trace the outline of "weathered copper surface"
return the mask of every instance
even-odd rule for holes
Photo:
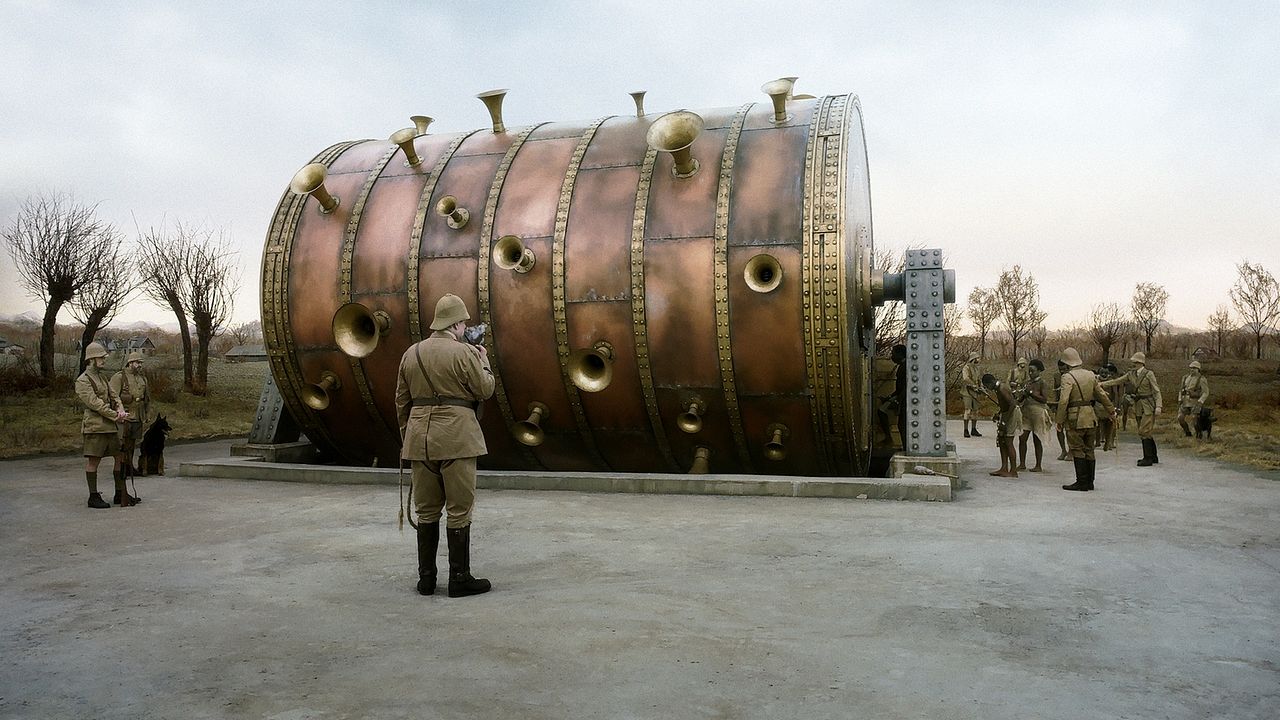
[[[463,297],[473,320],[491,326],[486,341],[499,386],[482,419],[490,451],[485,467],[563,470],[687,471],[700,447],[710,450],[710,471],[816,475],[865,473],[871,435],[867,377],[871,332],[861,304],[869,285],[863,257],[871,245],[869,195],[860,109],[851,95],[786,102],[787,120],[776,124],[770,102],[700,111],[704,127],[688,148],[699,169],[689,177],[674,177],[672,154],[648,148],[644,135],[661,113],[417,137],[410,142],[422,163],[406,168],[404,150],[386,139],[337,144],[314,158],[326,168],[325,188],[341,201],[328,215],[318,212],[318,199],[285,193],[270,227],[263,262],[263,322],[273,374],[288,408],[312,440],[347,463],[395,465],[398,445],[393,397],[397,364],[405,348],[428,333],[436,299],[448,291]],[[349,358],[336,344],[332,322],[338,309],[351,301],[391,319],[367,356]],[[579,388],[571,357],[602,342],[607,345],[612,379],[597,393]],[[527,273],[497,265],[492,246],[506,235],[516,236],[535,259]],[[299,398],[328,371],[338,379],[326,408],[315,410]],[[541,444],[527,447],[513,433],[537,403],[547,409],[539,420]],[[748,283],[747,264],[762,253],[781,278],[772,286]],[[448,194],[470,215],[466,225],[454,230],[435,207]],[[702,405],[701,427],[686,433],[676,421],[694,399]]]

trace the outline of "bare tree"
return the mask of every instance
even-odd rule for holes
[[[1223,353],[1224,339],[1236,330],[1236,326],[1230,315],[1228,308],[1220,304],[1217,308],[1207,319],[1207,326],[1208,332],[1214,343],[1214,350],[1220,357]]]
[[[1031,274],[1024,275],[1020,265],[1014,265],[1012,269],[1003,271],[993,291],[999,304],[1001,318],[1012,344],[1012,355],[1017,358],[1019,341],[1034,328],[1042,324],[1048,315],[1039,309],[1039,299],[1038,284]]]
[[[196,334],[196,353],[192,392],[197,395],[207,395],[207,386],[209,351],[212,340],[224,331],[234,308],[234,295],[239,289],[235,255],[222,231],[200,230],[196,235],[185,271],[183,305],[189,309]]]
[[[139,230],[138,263],[141,270],[143,291],[154,303],[172,310],[178,322],[183,351],[184,365],[183,387],[188,391],[193,390],[193,361],[191,335],[187,308],[184,303],[188,278],[185,271],[189,266],[194,244],[195,230],[179,222],[171,229],[153,227],[144,232]]]
[[[905,341],[907,327],[905,305],[902,301],[889,301],[874,309],[875,335],[875,346],[878,353],[887,354],[894,345]],[[875,248],[872,254],[871,268],[873,275],[885,273],[902,273],[905,268],[906,252],[923,247],[917,243],[906,246],[905,250],[900,252],[888,245],[882,245]]]
[[[3,236],[21,283],[31,297],[39,298],[46,304],[42,323],[39,354],[40,376],[46,384],[54,375],[54,338],[58,313],[81,289],[99,280],[101,259],[97,253],[104,235],[113,232],[110,225],[96,217],[96,206],[82,205],[66,194],[46,193],[25,199]]]
[[[1163,321],[1169,293],[1160,285],[1153,283],[1137,283],[1131,302],[1131,310],[1135,326],[1145,335],[1145,353],[1149,355],[1152,351],[1152,338]]]
[[[132,255],[123,247],[124,236],[113,228],[100,235],[97,253],[101,263],[98,280],[83,287],[70,304],[72,314],[83,326],[80,348],[80,361],[78,367],[84,367],[84,350],[100,330],[109,326],[132,293],[138,288],[137,281],[132,272],[134,266]]]
[[[1048,338],[1049,334],[1045,325],[1042,324],[1032,329],[1027,335],[1027,339],[1036,346],[1036,357],[1040,358],[1044,358],[1044,346]]]
[[[1280,286],[1274,276],[1260,264],[1252,264],[1246,260],[1237,266],[1239,274],[1238,279],[1229,292],[1232,303],[1243,320],[1242,324],[1255,338],[1256,358],[1262,359],[1262,343],[1264,335],[1274,331],[1271,327],[1280,315]]]
[[[1115,303],[1101,303],[1093,306],[1088,322],[1087,333],[1091,340],[1098,345],[1102,353],[1102,365],[1108,363],[1112,346],[1129,332],[1130,324],[1120,306]]]
[[[968,299],[968,316],[979,338],[979,352],[982,357],[986,357],[986,341],[992,325],[999,316],[1000,310],[998,299],[992,290],[976,286],[970,293]]]
[[[241,346],[259,338],[261,333],[261,322],[255,321],[244,322],[234,325],[229,326],[227,329],[235,346]]]

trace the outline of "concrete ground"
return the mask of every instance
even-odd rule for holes
[[[1280,713],[1280,479],[1164,450],[1157,469],[1136,469],[1136,443],[1101,459],[1095,493],[1064,493],[1071,465],[1048,457],[1048,473],[1009,480],[988,477],[995,451],[990,439],[956,439],[968,485],[950,504],[837,499],[479,491],[472,568],[494,582],[494,592],[476,598],[420,597],[414,591],[414,535],[396,530],[397,488],[167,477],[139,479],[140,507],[89,511],[77,456],[0,462],[0,717],[7,718],[876,718],[1276,718]],[[170,447],[166,465],[228,454],[229,441]]]

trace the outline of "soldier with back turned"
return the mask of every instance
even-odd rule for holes
[[[1098,422],[1094,404],[1098,403],[1107,415],[1114,419],[1114,406],[1093,372],[1083,367],[1079,353],[1071,346],[1062,351],[1060,359],[1069,369],[1063,375],[1056,413],[1056,422],[1066,430],[1068,446],[1072,455],[1076,474],[1074,483],[1062,486],[1065,491],[1094,491],[1096,463],[1094,452]]]

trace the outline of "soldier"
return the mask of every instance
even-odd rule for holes
[[[1177,419],[1186,436],[1189,437],[1193,434],[1187,424],[1186,418],[1190,416],[1193,422],[1207,400],[1209,391],[1207,381],[1201,373],[1201,364],[1197,361],[1192,361],[1189,365],[1189,371],[1182,379],[1180,387],[1179,400],[1179,408]]]
[[[1137,430],[1143,444],[1143,457],[1136,464],[1144,467],[1158,464],[1158,451],[1152,435],[1155,416],[1162,413],[1162,395],[1155,376],[1145,365],[1145,353],[1138,351],[1129,359],[1135,366],[1125,375],[1101,383],[1104,388],[1126,384],[1132,388],[1131,405],[1134,411]]]
[[[1023,426],[1019,442],[1019,459],[1018,470],[1026,470],[1027,448],[1028,435],[1033,435],[1035,462],[1034,467],[1030,468],[1030,472],[1042,472],[1043,443],[1042,438],[1046,437],[1049,421],[1047,405],[1049,393],[1047,380],[1043,375],[1044,366],[1040,359],[1029,360],[1028,378],[1023,388],[1014,395],[1019,399]]]
[[[971,352],[968,357],[968,361],[962,368],[961,384],[962,388],[961,393],[964,404],[964,437],[983,437],[977,428],[978,395],[981,391],[980,380],[980,373],[978,369],[979,356],[978,352]]]
[[[1102,424],[1103,428],[1101,440],[1103,441],[1103,451],[1112,451],[1115,447],[1118,427],[1121,423],[1117,420],[1106,419]],[[1124,411],[1124,405],[1125,387],[1117,386],[1104,388],[1116,409],[1117,416],[1121,416]],[[1120,373],[1114,363],[1109,362],[1104,365],[1102,369],[1106,374],[1105,378],[1099,373],[1100,379],[1109,379],[1117,377]]]
[[[144,355],[135,350],[128,355],[125,368],[114,375],[110,381],[110,387],[128,414],[128,420],[120,426],[119,454],[115,472],[118,487],[134,467],[134,452],[137,441],[141,438],[144,426],[149,420],[149,409],[150,399],[147,379],[143,372]],[[113,502],[118,505],[136,505],[142,501],[118,490]]]
[[[1061,360],[1057,360],[1057,372],[1054,378],[1052,390],[1052,396],[1047,404],[1051,419],[1056,418],[1059,396],[1060,398],[1062,376],[1071,369]],[[1060,447],[1060,454],[1057,460],[1064,461],[1071,459],[1066,443],[1064,430],[1061,424],[1055,423],[1055,432],[1057,441]]]
[[[469,541],[475,495],[477,457],[488,452],[475,409],[494,393],[495,383],[484,346],[462,342],[465,321],[471,318],[461,298],[446,293],[437,303],[430,337],[408,348],[400,361],[396,393],[396,406],[402,441],[401,459],[412,461],[412,488],[417,516],[418,592],[424,595],[434,594],[437,574],[436,559],[442,510],[447,510],[446,532],[449,564],[448,596],[459,597],[489,592],[491,585],[489,581],[470,574]]]
[[[1028,366],[1029,362],[1027,358],[1023,357],[1018,360],[1016,364],[1009,372],[1006,378],[1012,393],[1018,393],[1026,384],[1029,378]]]
[[[115,456],[115,489],[117,498],[126,497],[118,450],[117,424],[127,420],[127,413],[111,389],[108,381],[101,377],[101,370],[105,366],[108,353],[102,344],[93,341],[85,349],[86,367],[75,383],[76,396],[84,407],[82,418],[83,450],[86,478],[90,494],[87,503],[88,508],[102,509],[111,507],[102,497],[97,487],[97,471],[102,457]]]
[[[1056,415],[1057,424],[1066,428],[1067,439],[1074,461],[1076,477],[1074,483],[1062,486],[1065,491],[1094,491],[1096,463],[1094,456],[1095,436],[1097,429],[1097,419],[1093,403],[1099,403],[1107,414],[1113,418],[1115,411],[1110,399],[1103,390],[1094,373],[1082,367],[1082,360],[1075,348],[1067,347],[1059,360],[1070,368],[1062,377],[1062,383]]]
[[[1001,461],[1001,469],[988,473],[993,476],[1018,478],[1016,467],[1017,456],[1014,450],[1013,439],[1021,429],[1021,416],[1019,406],[1007,382],[998,381],[993,375],[987,373],[982,376],[982,386],[989,392],[994,393],[994,399],[998,406],[995,418],[997,429],[997,438],[996,443],[1000,453]]]

